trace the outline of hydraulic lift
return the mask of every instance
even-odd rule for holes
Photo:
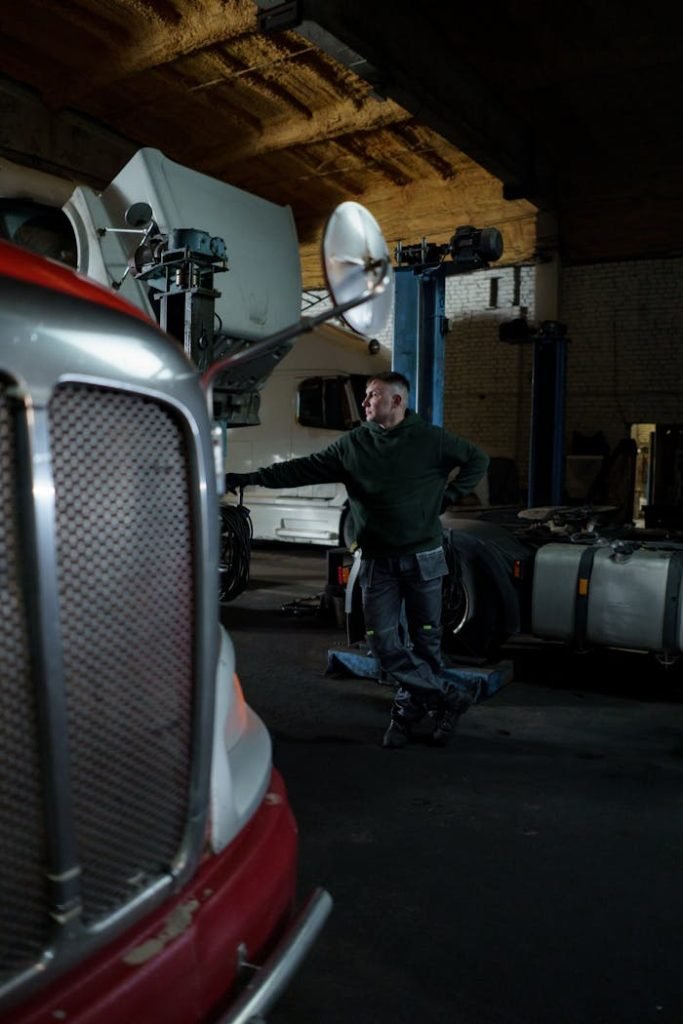
[[[500,324],[499,339],[510,344],[534,344],[533,365],[527,507],[532,508],[544,506],[559,506],[565,504],[565,455],[564,442],[567,350],[568,341],[566,325],[553,321],[545,321],[536,329],[524,319],[520,318]]]

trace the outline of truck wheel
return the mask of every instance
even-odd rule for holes
[[[442,620],[443,626],[442,646],[445,652],[482,662],[494,660],[507,637],[500,597],[492,581],[483,571],[474,571],[472,585],[460,580],[455,581],[448,579],[445,584]]]
[[[355,532],[352,517],[348,508],[343,512],[340,524],[340,544],[350,549],[355,540]]]

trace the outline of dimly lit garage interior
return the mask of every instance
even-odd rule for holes
[[[351,198],[364,202],[377,218],[389,244],[446,243],[459,225],[499,228],[504,254],[488,274],[449,284],[444,410],[446,426],[476,438],[494,456],[514,459],[523,490],[528,470],[531,347],[497,344],[499,322],[523,316],[532,324],[561,321],[571,339],[566,377],[567,455],[602,454],[633,434],[644,460],[633,504],[680,505],[679,440],[666,445],[667,471],[658,474],[660,495],[643,495],[654,426],[680,424],[677,261],[681,254],[680,143],[675,127],[680,97],[678,37],[666,8],[643,17],[619,5],[581,6],[550,13],[540,5],[497,4],[495,13],[437,8],[418,18],[410,5],[269,4],[235,3],[72,5],[69,10],[29,4],[3,14],[3,112],[0,151],[7,161],[64,178],[63,197],[75,182],[103,189],[141,145],[159,148],[167,157],[292,209],[300,241],[304,288],[323,287],[318,248],[324,222],[336,203]],[[3,194],[59,199],[54,181],[15,174],[3,167]],[[574,462],[569,483],[580,497],[582,483]]]
[[[6,238],[18,200],[61,206],[78,184],[104,190],[141,146],[292,210],[300,245],[304,310],[327,298],[319,251],[325,222],[337,203],[357,199],[375,215],[389,247],[449,243],[459,226],[499,229],[503,255],[486,267],[447,277],[440,326],[445,362],[438,378],[445,427],[476,441],[495,460],[489,482],[491,505],[596,505],[621,508],[624,517],[668,537],[683,527],[683,289],[683,144],[678,130],[683,44],[673,11],[611,2],[562,6],[505,2],[490,7],[387,3],[221,0],[49,4],[30,0],[2,12],[0,199]],[[465,717],[457,741],[442,753],[419,748],[398,763],[376,745],[390,697],[385,686],[324,676],[326,652],[343,644],[343,631],[310,615],[310,602],[325,585],[324,549],[277,545],[255,550],[250,589],[221,613],[234,639],[245,696],[270,728],[300,826],[304,879],[328,886],[337,904],[324,936],[272,1020],[463,1021],[469,1024],[681,1022],[683,1002],[676,974],[682,943],[677,916],[682,876],[680,662],[622,651],[572,652],[512,644],[500,655],[515,664],[515,681]],[[535,428],[561,435],[560,461],[533,471],[534,353],[553,329],[563,338],[562,415],[553,406]],[[393,344],[394,319],[377,337],[388,358]]]

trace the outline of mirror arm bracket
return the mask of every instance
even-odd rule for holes
[[[365,290],[362,294],[326,310],[314,317],[299,320],[298,322],[238,352],[224,357],[211,364],[201,376],[201,384],[206,390],[210,387],[215,376],[237,365],[268,354],[293,338],[311,331],[321,324],[332,319],[380,294],[383,289],[376,287]]]

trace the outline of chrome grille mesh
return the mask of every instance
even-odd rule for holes
[[[187,447],[181,426],[168,408],[136,394],[71,384],[57,388],[50,404],[50,427],[55,485],[58,575],[68,714],[68,732],[78,845],[82,865],[83,919],[86,925],[111,912],[167,869],[177,854],[187,820],[191,745],[191,709],[193,678],[193,600],[192,530]]]
[[[30,645],[22,584],[25,577],[19,554],[16,505],[15,440],[5,389],[0,384],[0,982],[30,964],[41,952],[47,938],[45,863],[40,769],[38,761],[37,722],[35,698],[29,656]]]

